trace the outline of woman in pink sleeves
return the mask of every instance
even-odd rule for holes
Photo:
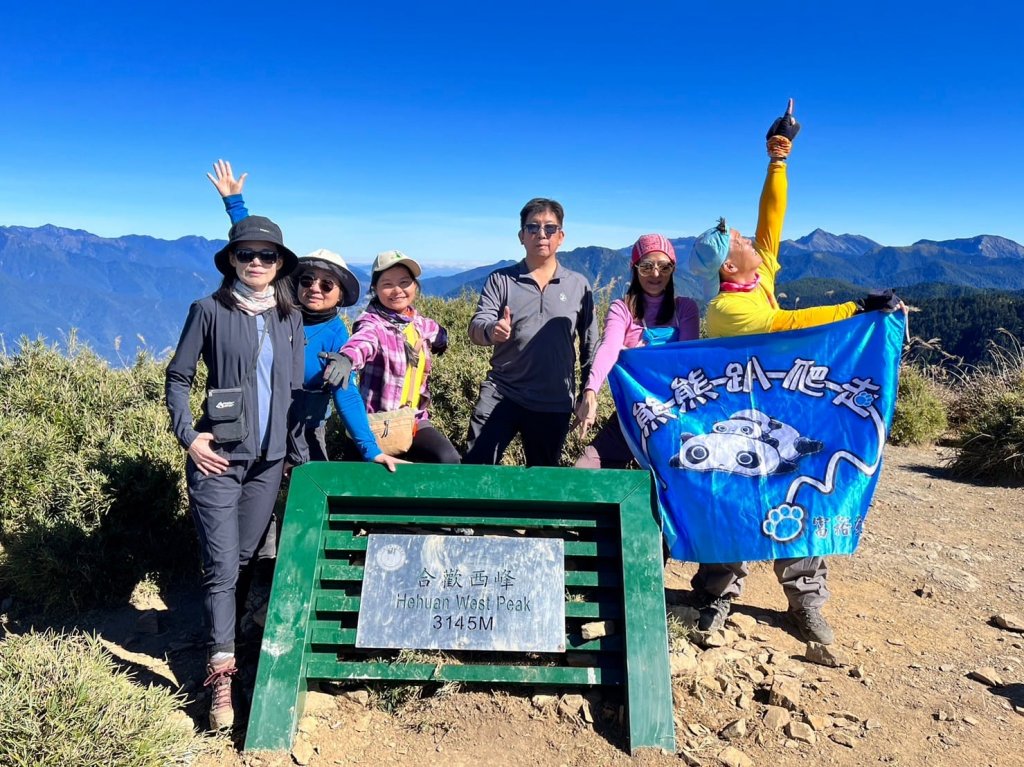
[[[607,316],[603,335],[586,385],[576,409],[576,419],[583,438],[594,424],[597,414],[597,393],[617,360],[620,350],[698,338],[699,331],[699,308],[691,298],[676,297],[672,278],[676,265],[675,251],[670,241],[660,234],[645,234],[638,239],[631,251],[631,281],[625,297],[612,303]],[[613,418],[606,423],[575,464],[576,468],[625,468],[633,456],[622,434],[618,419]]]

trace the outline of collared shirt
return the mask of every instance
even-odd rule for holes
[[[558,264],[551,280],[543,291],[530,274],[525,260],[492,272],[482,290],[469,330],[470,341],[479,345],[493,345],[492,331],[507,306],[511,312],[512,334],[508,341],[494,346],[487,380],[494,384],[499,394],[530,410],[542,412],[570,412],[574,407],[576,387],[576,336],[580,343],[580,362],[583,380],[588,378],[598,340],[598,328],[591,286],[586,277]]]

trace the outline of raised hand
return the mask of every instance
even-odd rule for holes
[[[794,99],[790,98],[785,113],[773,122],[766,135],[766,141],[776,136],[782,136],[791,141],[795,139],[800,130],[801,126],[793,116]]]
[[[223,198],[225,197],[242,193],[243,186],[247,177],[247,173],[243,173],[237,180],[234,177],[230,162],[219,159],[213,165],[216,176],[207,172],[207,176]]]
[[[793,141],[800,130],[800,125],[792,115],[794,101],[791,97],[788,102],[787,109],[783,116],[776,119],[766,134],[767,148],[768,154],[772,160],[785,160],[791,152]]]
[[[512,332],[512,322],[510,309],[506,304],[502,318],[496,323],[492,331],[492,339],[493,343],[498,344],[506,342],[510,339]]]

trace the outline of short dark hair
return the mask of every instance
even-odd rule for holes
[[[545,198],[533,198],[523,207],[520,214],[521,224],[521,229],[525,228],[527,219],[533,214],[545,211],[549,211],[554,214],[560,227],[563,223],[564,217],[564,210],[562,205],[558,202],[554,200]]]

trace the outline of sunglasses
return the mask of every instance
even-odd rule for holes
[[[537,223],[529,223],[524,225],[524,230],[529,234],[535,236],[539,234],[542,228],[546,236],[552,237],[561,230],[561,225],[549,224],[542,225]]]
[[[304,288],[309,289],[318,284],[322,293],[330,293],[338,284],[330,279],[316,278],[307,274],[299,278],[299,284]]]
[[[659,263],[655,262],[645,261],[637,264],[636,269],[642,275],[649,276],[657,272],[660,274],[670,274],[675,270],[675,265],[670,262],[663,262]]]
[[[239,262],[245,264],[250,263],[257,258],[262,264],[267,266],[276,264],[280,258],[280,254],[276,251],[272,250],[267,250],[257,251],[249,249],[238,249],[234,251],[235,259]]]

